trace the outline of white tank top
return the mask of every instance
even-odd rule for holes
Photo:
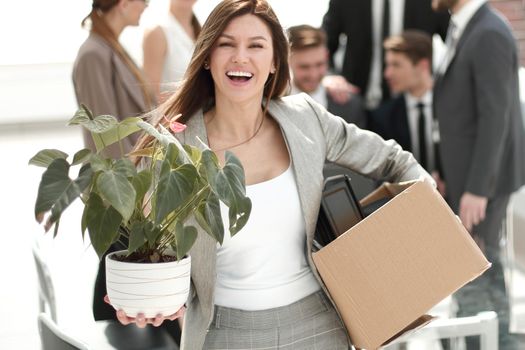
[[[228,208],[221,202],[221,211],[225,229],[224,244],[217,249],[217,277],[215,295],[215,305],[245,310],[261,310],[288,305],[309,295],[320,289],[319,285],[307,263],[305,254],[306,240],[305,227],[296,184],[292,170],[290,166],[285,172],[276,177],[258,184],[247,186],[247,194],[253,203],[250,217],[245,227],[232,238],[228,231]]]
[[[167,51],[164,65],[162,75],[161,91],[173,90],[175,83],[181,80],[189,64],[194,48],[194,42],[186,32],[176,18],[171,13],[161,25],[160,25],[167,39]]]

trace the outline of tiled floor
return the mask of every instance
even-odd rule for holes
[[[37,183],[42,169],[27,165],[28,160],[38,149],[59,147],[64,151],[71,154],[81,146],[81,139],[79,130],[73,127],[65,127],[62,122],[32,127],[0,127],[0,145],[4,160],[0,174],[0,193],[2,197],[0,204],[0,216],[3,227],[0,260],[4,281],[0,290],[0,299],[2,314],[0,318],[0,349],[39,349],[39,344],[36,317],[38,311],[36,274],[30,248],[34,238],[44,236],[43,229],[34,222],[33,205],[36,197]],[[92,324],[91,309],[92,286],[97,266],[97,258],[88,244],[82,241],[79,228],[80,206],[70,207],[68,214],[62,220],[58,236],[54,241],[49,234],[44,239],[44,253],[49,263],[54,280],[58,303],[58,318],[61,325],[79,332]],[[525,333],[525,275],[516,268],[512,273],[513,283],[513,301],[514,321],[511,326]],[[515,245],[521,247],[524,238],[525,214],[515,229],[521,231],[521,240],[517,240]],[[517,205],[525,209],[525,193]],[[520,258],[525,260],[525,251],[522,249]]]

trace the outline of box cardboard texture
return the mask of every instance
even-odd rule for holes
[[[425,314],[435,305],[467,283],[482,274],[490,265],[469,234],[438,192],[428,183],[419,181],[402,184],[385,184],[360,201],[364,205],[385,196],[394,198],[332,242],[313,255],[314,262],[324,282],[342,317],[354,346],[363,349],[375,349],[391,341],[406,332],[430,322],[432,318]]]

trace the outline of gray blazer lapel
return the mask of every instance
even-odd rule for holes
[[[295,124],[294,125],[278,103],[272,100],[269,105],[268,111],[280,126],[287,144],[291,158],[302,210],[304,215],[309,247],[314,235],[315,225],[319,208],[314,204],[318,202],[311,199],[315,198],[315,193],[319,192],[318,186],[311,178],[311,171],[309,171],[309,162],[308,155],[313,153],[315,145]]]
[[[116,74],[116,79],[119,79],[122,83],[126,90],[134,101],[139,106],[140,110],[146,110],[147,106],[141,89],[139,83],[133,74],[130,70],[115,52],[112,57],[112,61],[115,68]]]

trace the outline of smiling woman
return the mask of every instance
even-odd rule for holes
[[[345,166],[358,173],[395,182],[423,177],[430,179],[409,153],[405,152],[395,143],[388,143],[376,135],[363,131],[328,112],[305,94],[283,97],[289,86],[288,44],[282,26],[266,0],[224,0],[217,5],[204,23],[185,77],[176,93],[160,106],[155,114],[158,123],[166,124],[178,118],[188,126],[184,131],[175,135],[184,143],[212,149],[222,164],[229,152],[233,152],[241,162],[245,172],[246,191],[252,202],[251,216],[244,228],[219,247],[210,239],[198,239],[190,252],[192,259],[192,286],[183,325],[182,349],[214,349],[279,348],[292,344],[296,349],[349,349],[349,344],[344,327],[328,296],[311,258],[312,244],[323,185],[322,169],[326,160]],[[117,317],[123,323],[136,322],[140,327],[150,323],[157,325],[182,313],[183,309],[172,316],[146,319],[143,314],[126,315],[120,310]],[[138,149],[148,148],[153,140],[147,136],[139,142]],[[222,222],[227,227],[231,226],[229,215],[223,215]]]

